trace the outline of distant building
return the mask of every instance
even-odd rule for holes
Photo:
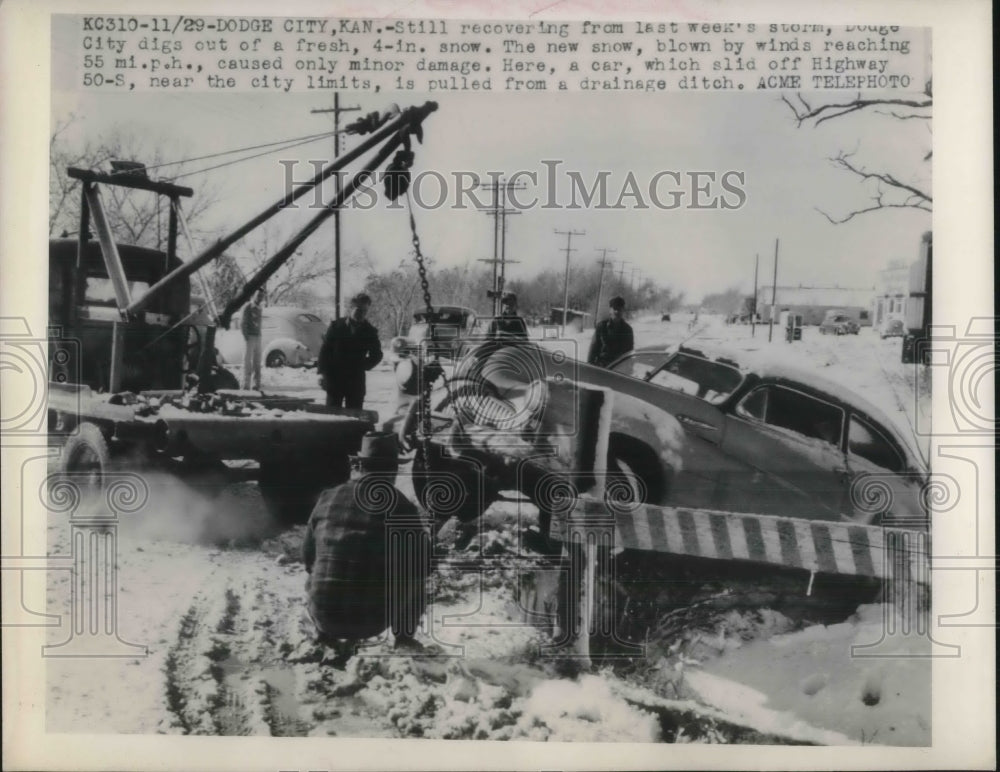
[[[889,321],[895,319],[905,320],[909,287],[910,265],[901,260],[894,260],[889,262],[886,268],[879,272],[878,280],[876,286],[876,294],[873,300],[872,317],[874,326],[880,327]]]
[[[758,288],[758,308],[762,323],[769,322],[773,313],[776,324],[780,319],[781,312],[787,312],[801,316],[803,325],[820,325],[828,310],[838,310],[851,317],[861,326],[871,326],[873,302],[876,291],[875,287],[865,288],[794,286],[778,286],[772,294],[772,286]]]

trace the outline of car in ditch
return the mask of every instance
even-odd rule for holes
[[[606,369],[585,364],[541,344],[523,343],[501,347],[482,346],[463,360],[445,386],[431,394],[433,442],[452,454],[463,424],[488,425],[511,446],[534,431],[556,384],[577,384],[613,395],[606,469],[632,500],[667,506],[873,524],[892,516],[926,527],[926,511],[922,495],[927,473],[924,463],[887,414],[860,395],[809,371],[746,352],[731,354],[686,348],[645,347],[624,355]],[[476,458],[486,472],[497,476],[494,490],[519,487],[532,499],[538,498],[512,475],[501,451]],[[414,443],[420,411],[414,406],[394,424],[404,442]]]

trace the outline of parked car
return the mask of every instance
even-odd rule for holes
[[[880,338],[884,339],[890,337],[903,337],[905,334],[905,327],[902,319],[887,319],[880,328]]]
[[[834,334],[838,335],[851,334],[859,334],[860,325],[854,319],[847,315],[842,313],[834,313],[828,312],[820,325],[819,329],[822,334]]]
[[[608,471],[627,481],[633,499],[664,505],[841,521],[875,522],[888,513],[927,521],[921,491],[927,472],[920,458],[880,409],[846,388],[806,371],[743,354],[725,356],[689,349],[644,348],[626,354],[606,369],[568,360],[531,342],[486,353],[470,378],[459,365],[446,390],[438,391],[432,400],[435,434],[444,442],[453,423],[464,415],[490,415],[501,431],[531,424],[530,413],[545,401],[539,397],[539,383],[552,379],[610,390],[614,398],[608,449]],[[865,482],[874,479],[885,493],[883,507],[854,486]],[[406,418],[415,424],[413,407]],[[406,439],[405,421],[400,433]]]
[[[413,356],[423,346],[426,354],[453,359],[459,354],[463,343],[477,327],[477,315],[472,309],[456,306],[440,306],[435,309],[433,316],[429,316],[426,310],[416,311],[407,335],[394,337],[390,343],[390,355],[396,361]]]
[[[294,367],[309,366],[316,362],[326,329],[324,322],[316,315],[304,309],[284,306],[268,306],[263,309],[261,329],[262,335],[262,360],[267,367],[290,366]],[[224,362],[230,365],[242,364],[245,347],[237,320],[231,330],[217,332],[217,347]]]

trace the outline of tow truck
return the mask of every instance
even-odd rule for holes
[[[80,183],[80,223],[77,238],[50,241],[48,426],[51,443],[60,447],[57,476],[74,481],[86,494],[101,491],[114,471],[160,469],[184,476],[212,468],[238,479],[255,479],[275,519],[292,523],[306,518],[321,490],[348,478],[349,457],[378,420],[375,411],[327,408],[306,399],[239,390],[235,377],[216,360],[215,329],[228,328],[233,316],[321,224],[338,210],[391,157],[385,176],[387,194],[394,198],[405,191],[413,158],[409,137],[422,138],[422,121],[438,107],[432,102],[393,113],[371,113],[347,128],[348,133],[372,134],[335,161],[186,263],[178,256],[178,236],[188,232],[180,201],[193,195],[193,189],[149,178],[144,165],[133,162],[114,163],[111,173],[70,167],[67,174]],[[375,153],[343,186],[335,197],[250,277],[237,295],[221,310],[207,297],[192,306],[192,278],[240,239],[369,151]],[[169,221],[165,251],[116,243],[100,196],[101,187],[111,185],[146,191],[168,200]]]

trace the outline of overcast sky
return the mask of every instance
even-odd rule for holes
[[[598,260],[598,248],[609,247],[649,277],[685,292],[690,299],[734,286],[751,291],[755,255],[760,254],[760,284],[770,283],[776,239],[780,239],[778,283],[871,286],[888,260],[915,260],[921,233],[931,227],[930,213],[897,209],[861,216],[844,225],[832,226],[816,208],[838,215],[868,205],[868,194],[852,176],[833,168],[827,158],[842,149],[857,152],[857,160],[870,168],[891,168],[903,179],[929,187],[930,165],[922,160],[932,144],[929,121],[899,121],[883,115],[856,115],[812,128],[798,128],[777,93],[631,95],[557,94],[522,96],[496,91],[490,94],[394,95],[341,94],[341,104],[380,110],[394,100],[404,107],[434,97],[441,107],[425,123],[424,145],[416,147],[415,172],[436,171],[451,180],[455,171],[513,174],[519,170],[538,173],[540,184],[520,196],[549,196],[544,161],[559,161],[557,199],[569,202],[571,186],[567,171],[577,171],[588,185],[605,169],[610,201],[616,201],[631,172],[650,208],[638,209],[629,197],[623,210],[532,208],[509,220],[507,257],[522,262],[509,268],[508,278],[527,278],[545,267],[562,267],[564,240],[555,230],[584,230],[587,235],[574,238],[573,264]],[[76,116],[66,141],[97,140],[114,129],[145,136],[151,144],[163,144],[169,158],[186,158],[320,132],[332,127],[332,117],[309,112],[332,105],[333,93],[264,95],[223,93],[153,94],[66,93],[52,92],[53,122]],[[206,223],[228,231],[283,195],[284,168],[278,160],[328,159],[332,140],[326,140],[178,181],[193,187],[211,185],[219,197]],[[416,213],[423,248],[441,267],[493,256],[492,220],[484,214],[447,208]],[[647,196],[650,179],[659,171],[743,172],[746,203],[737,210],[658,209]],[[380,266],[394,265],[411,254],[406,212],[386,210],[382,203],[369,211],[351,211],[342,217],[344,255],[366,249]],[[329,224],[308,243],[321,247],[333,241]],[[669,201],[674,179],[663,177],[659,189],[662,202]],[[423,198],[437,199],[439,186],[428,177]],[[350,276],[344,279],[348,291],[363,278]],[[309,214],[288,214],[287,227]],[[737,199],[716,185],[711,193]],[[193,163],[194,170],[226,159]],[[312,172],[303,164],[301,177]]]

